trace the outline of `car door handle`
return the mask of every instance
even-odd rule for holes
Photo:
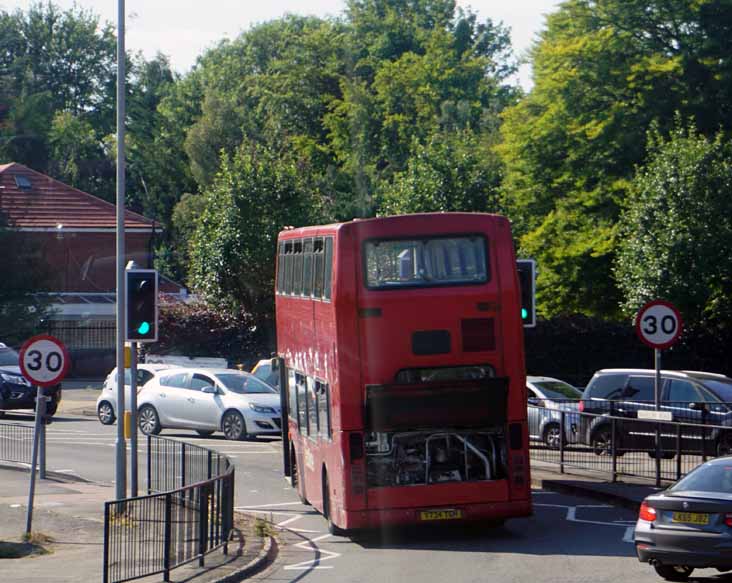
[[[195,399],[191,397],[188,397],[187,400],[192,403],[195,403]]]
[[[166,394],[164,393],[160,393],[159,396],[163,398],[166,398]]]

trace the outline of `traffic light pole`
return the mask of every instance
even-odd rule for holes
[[[131,490],[130,494],[132,498],[138,496],[138,438],[137,415],[137,343],[132,341],[130,351],[130,371],[131,381],[130,404],[130,445],[131,449],[130,454],[130,472]]]
[[[125,329],[125,246],[124,219],[125,189],[125,83],[125,0],[118,0],[117,63],[117,114],[116,118],[117,130],[116,197],[116,358],[117,384],[117,428],[115,448],[115,491],[117,501],[126,497],[126,446],[124,432],[125,395],[124,391],[125,383],[124,343]]]

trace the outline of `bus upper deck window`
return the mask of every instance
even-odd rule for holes
[[[478,235],[447,237],[443,236],[429,238],[367,241],[364,246],[367,287],[371,289],[389,289],[404,286],[415,286],[426,287],[444,285],[483,283],[489,280],[489,271],[486,238]]]

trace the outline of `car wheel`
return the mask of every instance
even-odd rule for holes
[[[661,459],[671,459],[675,458],[676,454],[674,452],[662,451],[661,454]],[[650,451],[649,450],[648,455],[651,459],[655,459],[656,455],[655,456],[655,451]]]
[[[597,429],[593,432],[591,440],[591,447],[594,453],[599,456],[612,456],[612,432],[610,427],[603,426],[603,427]],[[622,456],[625,452],[616,451],[616,457]]]
[[[291,450],[291,482],[292,486],[296,493],[301,503],[305,505],[310,505],[310,504],[306,497],[300,490],[300,486],[299,471],[298,467],[295,452],[293,447]]]
[[[327,473],[324,469],[322,483],[323,491],[323,514],[326,519],[327,523],[328,532],[333,535],[338,536],[348,536],[348,531],[339,527],[333,523],[331,515],[331,506]]]
[[[543,433],[543,440],[547,447],[551,449],[559,449],[562,440],[560,426],[554,423],[551,423],[546,426]]]
[[[116,419],[112,405],[108,401],[104,401],[99,404],[97,413],[100,422],[104,425],[112,425]]]
[[[146,435],[155,435],[159,434],[162,428],[160,424],[158,413],[154,407],[148,404],[144,404],[140,409],[138,413],[138,425],[142,433]]]
[[[222,429],[226,439],[231,440],[242,440],[248,438],[245,422],[241,414],[236,411],[229,411],[224,416],[222,422]]]
[[[45,414],[46,416],[51,417],[55,415],[58,409],[58,404],[59,403],[55,402],[48,405],[47,406]]]
[[[654,567],[658,575],[669,581],[684,582],[688,580],[694,569],[692,567],[680,565],[670,565],[656,564]]]
[[[214,431],[210,430],[196,430],[196,431],[201,437],[205,437],[205,438],[209,437],[214,434]]]

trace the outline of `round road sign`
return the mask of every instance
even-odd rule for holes
[[[21,348],[19,356],[19,365],[22,373],[32,383],[42,387],[48,387],[59,383],[67,374],[70,364],[70,358],[67,350],[61,341],[49,335],[39,335],[31,338],[25,342]]]
[[[670,303],[662,300],[654,300],[643,306],[637,314],[635,324],[637,334],[642,341],[649,346],[656,349],[664,349],[669,347],[677,341],[681,334],[683,327],[683,321],[677,308]]]

